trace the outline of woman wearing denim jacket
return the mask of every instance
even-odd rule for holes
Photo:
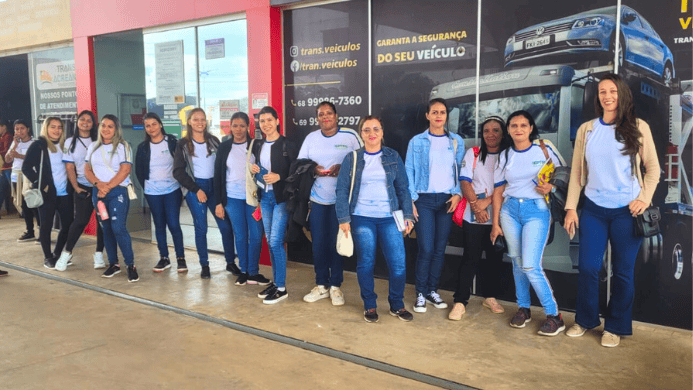
[[[406,275],[406,258],[403,237],[392,214],[396,211],[401,211],[403,216],[404,233],[408,235],[413,227],[414,218],[411,199],[408,189],[408,182],[403,162],[395,150],[382,146],[383,132],[381,121],[374,116],[366,116],[359,123],[359,132],[366,146],[356,152],[356,171],[353,172],[354,153],[347,154],[342,164],[338,178],[336,190],[336,212],[340,229],[348,236],[352,231],[357,260],[357,276],[365,309],[364,318],[367,322],[377,322],[376,302],[377,296],[374,291],[374,278],[373,274],[376,254],[376,244],[379,242],[389,270],[389,294],[390,314],[404,321],[411,321],[414,317],[404,308],[403,297]],[[353,194],[349,203],[352,173],[354,176]]]
[[[174,159],[173,176],[180,184],[188,190],[185,199],[193,218],[195,234],[195,241],[201,267],[201,278],[208,280],[211,276],[209,265],[207,243],[207,208],[213,214],[216,206],[215,195],[213,186],[214,166],[219,140],[208,132],[206,114],[202,108],[193,108],[188,115],[186,135],[179,141],[175,151]],[[215,220],[220,231],[227,265],[225,269],[235,275],[240,275],[240,271],[234,261],[235,256],[232,227],[228,219],[221,219],[215,216]],[[178,259],[178,272],[187,272],[185,260]]]
[[[173,164],[177,141],[176,137],[165,132],[160,117],[155,113],[151,112],[144,115],[145,139],[137,148],[135,170],[151,212],[155,228],[155,233],[160,259],[152,271],[159,273],[171,267],[168,248],[166,230],[167,225],[171,233],[178,263],[185,264],[183,235],[180,223],[180,210],[182,202],[182,192],[179,184],[173,176]],[[181,268],[178,272],[184,272]]]
[[[564,226],[568,232],[574,234],[579,224],[579,271],[575,323],[566,333],[570,337],[581,337],[586,331],[600,325],[599,310],[599,274],[608,239],[611,243],[613,274],[612,294],[605,317],[601,344],[605,347],[616,347],[620,342],[620,336],[632,335],[632,311],[634,292],[634,267],[642,238],[633,233],[634,217],[642,213],[650,204],[660,177],[660,167],[651,131],[647,123],[636,118],[633,107],[633,98],[630,89],[617,74],[603,76],[598,87],[598,95],[595,99],[595,110],[601,117],[584,124],[578,129],[575,146],[568,195],[565,208],[567,212]],[[585,198],[579,219],[576,210],[580,194],[584,188]],[[632,169],[641,166],[641,161],[645,168],[644,176],[640,169]]]
[[[439,279],[444,265],[445,249],[452,224],[452,214],[463,196],[458,179],[460,167],[465,154],[464,141],[459,135],[445,131],[448,109],[445,100],[440,97],[429,101],[426,117],[429,121],[429,129],[411,139],[408,146],[406,160],[406,171],[409,183],[410,196],[414,202],[413,211],[417,220],[416,231],[418,250],[416,268],[416,301],[413,308],[415,312],[426,312],[426,301],[430,302],[435,308],[444,309],[448,307],[437,292]]]
[[[531,320],[530,305],[530,284],[542,304],[547,316],[538,333],[547,336],[554,336],[561,332],[565,327],[550,285],[542,266],[542,257],[550,232],[551,216],[545,196],[556,188],[551,183],[538,181],[538,174],[547,159],[538,140],[539,132],[531,115],[525,111],[516,111],[507,118],[508,131],[513,142],[512,146],[500,155],[498,165],[494,172],[494,188],[493,199],[491,241],[495,242],[498,235],[503,235],[507,241],[508,256],[512,259],[517,301],[519,308],[510,323],[511,327],[522,328]],[[548,154],[555,166],[564,165],[562,160],[549,141],[543,141]]]

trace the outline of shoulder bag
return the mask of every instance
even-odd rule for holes
[[[339,255],[347,257],[352,257],[354,248],[353,237],[352,233],[347,236],[345,232],[340,229],[339,228],[338,232],[336,244],[336,249]],[[353,164],[351,174],[351,182],[349,196],[348,207],[350,207],[353,191],[354,186],[355,174],[357,162],[357,152],[353,150]]]
[[[632,218],[634,218],[634,235],[641,237],[650,237],[655,236],[661,233],[660,220],[661,222],[661,215],[659,207],[651,205],[641,214]],[[637,169],[641,169],[641,174],[644,178],[644,174],[642,166],[638,167],[636,163],[635,155],[631,155],[631,163],[633,175],[637,177],[635,171]]]
[[[258,207],[259,203],[257,197],[258,186],[255,181],[254,176],[251,171],[250,157],[251,157],[255,139],[252,139],[248,148],[246,160],[246,202],[249,206]]]
[[[453,214],[452,218],[454,223],[461,227],[463,226],[463,219],[466,208],[468,202],[464,195],[461,200],[458,204]],[[474,156],[472,171],[472,176],[476,167],[480,151],[480,147],[474,147],[472,148]]]
[[[32,188],[28,189],[23,192],[23,196],[28,208],[38,208],[42,206],[44,202],[43,197],[41,191],[43,159],[43,149],[41,152],[38,183],[37,188]]]

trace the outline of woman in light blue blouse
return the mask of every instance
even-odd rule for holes
[[[365,144],[364,148],[346,155],[339,173],[336,190],[336,211],[340,229],[348,235],[353,233],[354,246],[357,258],[357,275],[365,310],[364,319],[368,322],[377,322],[376,300],[377,296],[374,291],[374,268],[377,244],[379,243],[389,269],[389,294],[390,314],[404,321],[411,321],[414,317],[404,308],[403,297],[406,275],[406,256],[402,232],[408,235],[413,227],[414,221],[411,198],[409,194],[407,177],[403,162],[396,151],[382,145],[383,129],[380,119],[372,116],[365,116],[359,124],[359,132]],[[349,200],[352,176],[354,175],[353,193]],[[356,153],[356,170],[352,169]]]

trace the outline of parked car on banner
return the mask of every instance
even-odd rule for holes
[[[614,57],[616,33],[616,6],[612,6],[593,10],[538,24],[519,30],[507,40],[504,56],[506,67],[524,62],[529,63],[549,57],[562,56],[578,58],[591,53],[608,60]],[[630,7],[621,6],[621,34],[619,34],[619,66],[629,65],[647,75],[661,78],[664,83],[669,86],[675,75],[673,54],[648,22],[638,13]]]

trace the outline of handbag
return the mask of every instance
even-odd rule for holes
[[[251,171],[250,158],[252,154],[252,149],[254,144],[255,138],[250,143],[247,154],[246,163],[246,203],[251,206],[257,207],[259,203],[257,197],[258,185],[255,183],[254,176]]]
[[[31,188],[24,191],[23,194],[24,200],[29,208],[38,208],[42,206],[44,202],[42,194],[40,188],[41,188],[43,165],[43,149],[41,155],[39,171],[39,175],[37,188]]]
[[[342,256],[349,257],[353,256],[354,247],[353,238],[351,234],[347,236],[345,232],[339,229],[337,234],[336,249],[338,254]],[[351,182],[349,196],[349,200],[348,204],[350,205],[353,192],[354,183],[355,177],[355,173],[357,161],[357,155],[356,151],[353,151],[353,165],[351,173]]]
[[[463,226],[463,219],[466,208],[468,202],[465,196],[461,200],[458,204],[453,214],[452,218],[454,223],[461,227]],[[480,147],[474,147],[472,148],[474,156],[472,171],[472,176],[476,167],[480,151]]]
[[[661,232],[660,226],[661,216],[660,209],[656,206],[650,206],[641,214],[635,217],[634,218],[634,235],[642,237],[649,237],[657,235]]]

